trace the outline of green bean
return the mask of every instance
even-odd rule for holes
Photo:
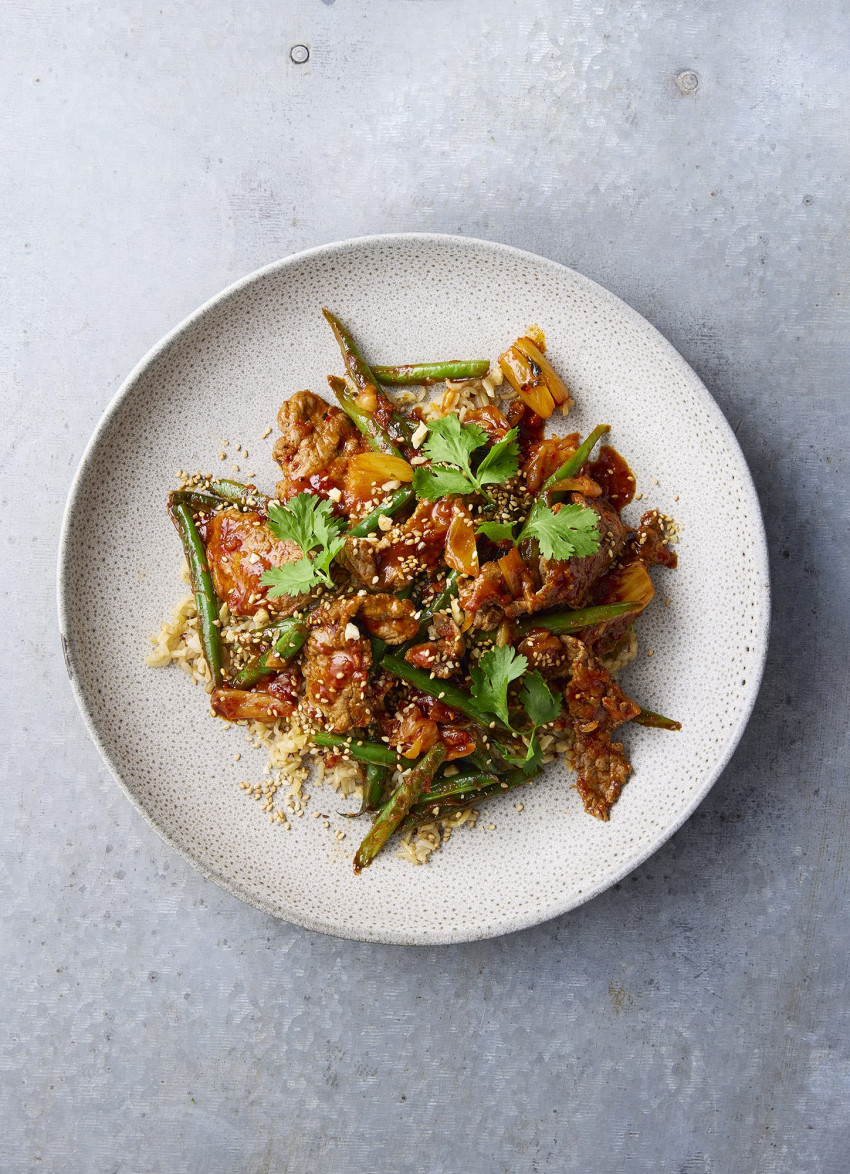
[[[188,504],[196,512],[204,511],[212,512],[228,503],[239,506],[254,506],[266,510],[270,500],[268,496],[240,483],[227,479],[210,479],[198,487],[175,491],[172,495],[173,501]]]
[[[420,795],[419,799],[401,825],[399,830],[405,832],[423,824],[452,815],[531,781],[532,776],[525,776],[521,770],[516,770],[509,775],[470,794],[438,797],[437,801],[429,800],[429,795]]]
[[[370,830],[360,845],[354,857],[354,872],[358,873],[368,866],[379,852],[389,837],[402,821],[418,798],[423,786],[430,782],[446,755],[446,746],[438,742],[424,755],[422,759],[403,776],[402,781],[386,804],[381,808]]]
[[[420,609],[420,616],[419,625],[416,635],[397,649],[398,653],[401,657],[411,647],[422,640],[435,614],[445,609],[458,594],[458,572],[451,569],[446,579],[444,586],[429,604]]]
[[[543,484],[541,492],[543,494],[556,489],[559,482],[576,476],[589,456],[599,439],[611,429],[609,425],[598,425],[584,442]]]
[[[386,385],[408,385],[432,383],[447,380],[472,379],[486,376],[490,368],[489,360],[454,360],[441,362],[390,366],[372,366],[372,372],[379,383]]]
[[[172,492],[169,496],[169,502],[174,506],[180,504],[188,506],[194,514],[204,513],[211,514],[215,512],[224,505],[224,499],[201,491],[186,489]]]
[[[568,633],[641,611],[646,605],[640,602],[620,602],[609,604],[594,606],[578,610],[534,614],[522,620],[517,626],[518,633],[523,636],[535,628],[542,628],[557,633]]]
[[[682,727],[681,723],[649,710],[645,709],[641,709],[641,711],[631,720],[637,724],[650,728],[664,729],[670,731],[679,731]]]
[[[392,517],[397,513],[414,498],[414,492],[411,486],[404,486],[394,492],[389,501],[373,510],[347,532],[348,536],[357,537],[365,537],[379,530],[379,519],[383,516]]]
[[[201,645],[214,687],[220,686],[223,678],[222,672],[223,650],[219,622],[219,605],[206,559],[206,551],[199,535],[189,506],[183,502],[173,501],[174,495],[169,495],[169,511],[182,543],[189,569],[199,622]]]
[[[488,772],[476,771],[462,772],[454,776],[445,776],[435,780],[427,793],[422,793],[414,806],[423,807],[436,801],[480,791],[486,787],[499,784],[499,777]]]
[[[234,505],[247,506],[256,506],[264,510],[268,508],[271,499],[267,495],[260,492],[254,487],[243,484],[230,479],[210,479],[208,486],[210,492]]]
[[[236,688],[249,689],[265,676],[281,671],[298,653],[308,638],[309,630],[303,619],[290,617],[281,621],[276,625],[277,631],[272,643],[264,652],[250,661],[236,676],[233,683]],[[268,662],[273,657],[283,663],[268,668]]]
[[[348,736],[337,735],[318,730],[313,736],[313,740],[317,745],[328,748],[346,750],[351,757],[363,762],[396,767],[398,763],[398,757],[395,752],[384,746],[362,740],[362,731],[354,731]]]
[[[393,406],[380,391],[376,377],[364,359],[352,335],[333,313],[323,308],[322,312],[332,329],[340,347],[346,370],[359,392],[371,392],[382,399],[391,413],[391,427],[385,430],[367,413],[355,403],[355,398],[342,381],[330,376],[328,382],[340,400],[341,405],[364,435],[378,441],[378,450],[399,455],[395,445],[399,443],[409,445],[416,423],[393,410]],[[388,442],[393,448],[385,447]]]
[[[382,665],[384,669],[406,681],[421,691],[442,701],[447,705],[463,713],[480,727],[489,733],[488,723],[469,694],[446,681],[431,678],[429,672],[411,665],[394,654],[383,658]],[[498,718],[493,718],[494,723],[506,731],[510,728]]]
[[[378,810],[381,805],[385,785],[389,776],[389,768],[375,763],[369,763],[366,768],[366,777],[363,795],[363,803],[361,809],[361,813]]]
[[[323,307],[322,314],[330,325],[341,351],[346,369],[360,392],[372,388],[377,390],[378,382],[372,371],[363,358],[353,337],[347,329],[331,311]]]
[[[402,456],[401,451],[385,429],[381,427],[373,414],[360,407],[345,380],[329,374],[327,381],[343,409],[364,437],[371,450],[398,457]]]

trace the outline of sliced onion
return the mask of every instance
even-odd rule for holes
[[[459,573],[476,577],[480,572],[473,521],[467,507],[463,502],[455,502],[453,516],[448,530],[445,557],[447,564]]]
[[[346,487],[352,495],[362,500],[367,500],[372,496],[376,485],[381,485],[389,481],[410,482],[413,477],[413,469],[404,459],[388,454],[368,452],[357,454],[350,458],[346,472]]]
[[[513,345],[499,357],[499,366],[509,384],[535,413],[543,418],[548,418],[554,410],[555,401],[547,385],[541,368],[535,369],[530,358]]]
[[[555,403],[561,405],[572,400],[568,389],[537,345],[529,337],[522,337],[516,341],[515,346],[519,351],[534,362],[541,370],[547,387]]]

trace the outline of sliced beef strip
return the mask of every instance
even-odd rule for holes
[[[570,662],[570,678],[564,690],[567,713],[561,720],[562,725],[572,730],[574,738],[574,766],[578,774],[577,788],[588,813],[606,821],[611,806],[616,799],[631,770],[620,743],[614,743],[609,735],[613,729],[636,716],[641,708],[631,700],[581,641],[571,636],[562,636]]]
[[[590,652],[581,640],[569,635],[561,636],[570,662],[570,678],[565,690],[565,696],[570,723],[577,733],[588,734],[599,728],[611,730],[635,717],[640,711],[640,706],[630,699],[602,665]]]
[[[211,515],[204,524],[203,538],[206,544],[206,555],[218,599],[227,604],[231,614],[238,616],[253,615],[261,608],[283,617],[300,609],[309,598],[309,594],[268,598],[268,588],[261,585],[260,580],[264,570],[301,559],[303,553],[296,543],[276,539],[269,530],[264,516],[257,512],[242,513],[235,509],[228,509]]]
[[[596,553],[582,558],[575,557],[568,560],[548,559],[540,557],[537,569],[541,585],[530,603],[526,600],[509,605],[506,609],[508,615],[515,615],[547,609],[562,605],[575,608],[584,607],[594,583],[608,570],[622,549],[629,532],[616,510],[605,501],[589,499],[578,493],[571,493],[570,502],[592,510],[599,516],[598,527],[602,541]]]
[[[564,605],[575,608],[584,606],[590,596],[594,583],[606,573],[623,547],[630,532],[612,506],[601,500],[591,500],[578,493],[571,493],[571,502],[592,509],[598,516],[602,541],[598,551],[590,556],[566,560],[548,559],[539,555],[536,540],[522,542],[520,552],[513,548],[500,558],[483,566],[478,577],[461,585],[459,596],[461,606],[471,615],[473,629],[496,627],[502,615],[513,618]]]
[[[674,569],[677,565],[677,553],[670,548],[664,531],[663,516],[656,510],[650,510],[643,515],[637,532],[633,537],[634,550],[637,557],[648,566],[659,565]]]
[[[292,484],[320,474],[327,482],[342,485],[348,458],[364,448],[361,436],[344,412],[310,391],[300,391],[282,403],[278,416],[278,424],[281,434],[274,446],[273,455],[284,475],[276,490],[278,498],[287,499]]]
[[[368,639],[361,635],[352,621],[362,602],[362,596],[335,599],[311,615],[311,630],[305,647],[301,666],[305,684],[305,700],[309,714],[323,728],[335,733],[344,733],[351,729],[368,725],[372,718],[372,704],[368,684],[368,673],[372,658]]]
[[[359,596],[360,604],[357,614],[370,634],[381,639],[390,645],[397,645],[415,637],[419,627],[419,621],[414,618],[415,606],[411,601],[399,599],[394,596],[382,593],[382,594]]]
[[[573,763],[578,775],[576,786],[587,812],[600,820],[607,821],[611,807],[616,800],[632,769],[625,756],[621,742],[613,742],[607,730],[600,729],[588,734],[576,734],[573,751]]]
[[[543,628],[533,628],[526,634],[517,647],[517,652],[526,657],[530,670],[539,670],[544,677],[556,679],[568,677],[569,673],[570,658],[562,637]]]
[[[433,617],[434,638],[411,647],[404,656],[411,665],[429,670],[435,678],[447,679],[461,670],[460,660],[466,649],[465,639],[458,625],[450,615],[439,613]]]
[[[419,501],[410,518],[381,537],[372,536],[368,539],[348,539],[345,548],[345,563],[352,574],[369,590],[379,592],[390,590],[397,591],[409,585],[417,573],[424,569],[437,567],[444,556],[447,532],[454,513],[455,497],[449,497],[436,501]]]
[[[262,689],[246,690],[224,687],[215,689],[211,697],[211,707],[216,714],[230,721],[251,720],[272,724],[280,718],[292,716],[297,706],[300,683],[300,675],[297,670],[289,669],[265,683]]]

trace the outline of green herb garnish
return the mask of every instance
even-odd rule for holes
[[[520,677],[526,671],[528,664],[526,657],[517,653],[508,645],[494,648],[483,654],[470,671],[472,697],[483,716],[491,714],[497,717],[506,725],[510,727],[510,723],[507,702],[507,692],[509,684]]]
[[[562,704],[560,695],[552,693],[539,671],[536,670],[526,675],[520,695],[520,699],[533,725],[525,757],[507,756],[509,761],[518,766],[527,774],[535,774],[542,765],[543,753],[538,734],[539,728],[555,720],[561,712]]]
[[[331,502],[306,493],[301,493],[282,505],[275,503],[268,508],[268,528],[275,537],[281,540],[294,542],[302,550],[302,557],[296,561],[266,570],[260,578],[261,585],[269,587],[268,597],[302,594],[320,583],[331,586],[330,565],[344,544],[345,520],[334,517]]]
[[[450,494],[480,493],[487,497],[483,487],[490,484],[501,484],[517,474],[519,455],[516,429],[511,429],[502,440],[491,446],[473,471],[471,462],[473,454],[488,442],[487,434],[475,424],[462,424],[457,416],[450,414],[430,423],[423,449],[432,462],[430,467],[417,467],[414,476],[414,490],[420,499],[435,500]]]
[[[511,540],[516,546],[525,538],[537,538],[543,557],[565,560],[575,556],[582,557],[594,554],[599,548],[601,539],[598,528],[598,516],[594,510],[577,504],[561,505],[556,513],[541,501],[536,501],[518,535],[514,536],[514,525],[490,522],[485,522],[478,526],[476,532],[496,541]]]

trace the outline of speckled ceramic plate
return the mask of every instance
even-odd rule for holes
[[[59,572],[60,619],[73,686],[93,738],[130,799],[163,838],[206,875],[248,903],[294,923],[337,935],[389,943],[440,943],[481,938],[517,930],[571,909],[607,888],[654,852],[693,811],[730,759],[755,701],[767,642],[769,591],[765,538],[756,493],[734,435],[701,381],[653,327],[603,287],[556,263],[497,244],[448,236],[402,235],[357,239],[294,255],[245,278],[199,309],[148,354],[120,388],[84,455],[67,506]],[[237,783],[262,778],[263,756],[209,717],[206,696],[176,669],[146,669],[147,640],[186,589],[178,579],[179,542],[163,510],[177,468],[217,468],[222,439],[244,442],[260,488],[273,488],[272,438],[259,440],[284,398],[303,387],[325,392],[325,375],[341,366],[336,345],[318,310],[323,303],[338,311],[377,363],[470,355],[495,356],[531,321],[544,326],[553,363],[569,383],[577,403],[568,423],[585,434],[600,420],[613,425],[612,442],[630,461],[646,499],[627,513],[634,521],[645,504],[657,505],[683,524],[679,571],[655,571],[658,599],[639,625],[642,652],[622,677],[626,690],[645,706],[675,716],[685,725],[679,735],[632,727],[623,734],[635,770],[607,824],[585,815],[569,774],[556,765],[523,794],[520,814],[511,799],[491,803],[475,829],[462,828],[420,868],[387,851],[358,878],[350,866],[358,829],[333,815],[348,837],[340,842],[308,815],[286,831],[270,822]],[[341,802],[314,788],[324,811],[335,812]]]

